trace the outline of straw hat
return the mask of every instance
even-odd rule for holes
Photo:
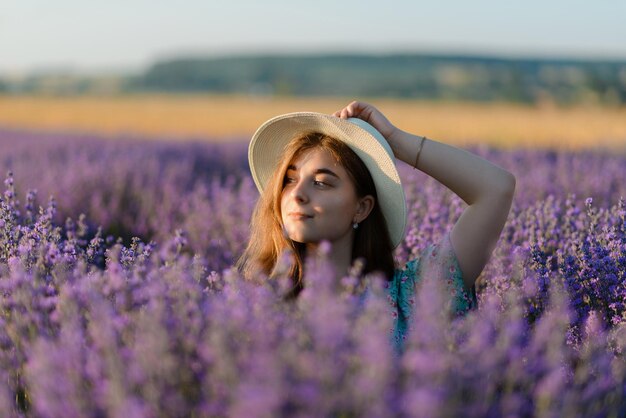
[[[395,164],[393,151],[383,136],[373,127],[361,119],[355,118],[343,119],[330,115],[311,112],[295,112],[274,117],[260,126],[253,136],[249,145],[248,158],[253,179],[259,191],[263,191],[271,176],[287,143],[297,135],[307,132],[319,132],[344,142],[360,157],[367,167],[374,181],[380,207],[385,218],[393,246],[397,247],[403,238],[406,224],[407,213],[404,190]]]

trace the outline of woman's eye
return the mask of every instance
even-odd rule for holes
[[[312,182],[315,186],[322,187],[328,187],[331,185],[330,184],[322,180],[315,180],[315,178]],[[284,185],[297,183],[297,178],[289,176],[285,176],[284,181]]]

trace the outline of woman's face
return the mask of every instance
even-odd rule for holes
[[[284,180],[284,185],[281,196],[281,212],[283,224],[290,239],[302,243],[317,243],[323,240],[327,240],[334,244],[339,243],[351,244],[353,231],[352,225],[355,219],[359,222],[368,215],[363,216],[363,201],[357,197],[355,187],[347,172],[333,157],[327,150],[320,148],[314,148],[303,152],[289,164]]]

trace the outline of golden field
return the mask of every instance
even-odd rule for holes
[[[23,129],[89,132],[114,136],[127,133],[164,138],[204,138],[214,141],[248,138],[261,123],[275,115],[296,111],[312,111],[332,113],[348,103],[351,99],[331,98],[264,98],[241,96],[195,95],[128,95],[104,97],[42,97],[0,96],[0,126]],[[483,143],[503,148],[530,147],[572,149],[606,147],[626,151],[626,107],[577,106],[565,108],[548,105],[534,107],[502,103],[456,103],[382,99],[363,99],[375,104],[397,126],[407,131],[456,145]]]

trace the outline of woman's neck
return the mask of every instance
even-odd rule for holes
[[[347,275],[352,264],[352,248],[347,245],[339,245],[336,243],[330,246],[330,249],[325,257],[330,263],[339,279],[340,278]],[[314,256],[318,255],[320,248],[320,244],[307,244],[307,254]]]

